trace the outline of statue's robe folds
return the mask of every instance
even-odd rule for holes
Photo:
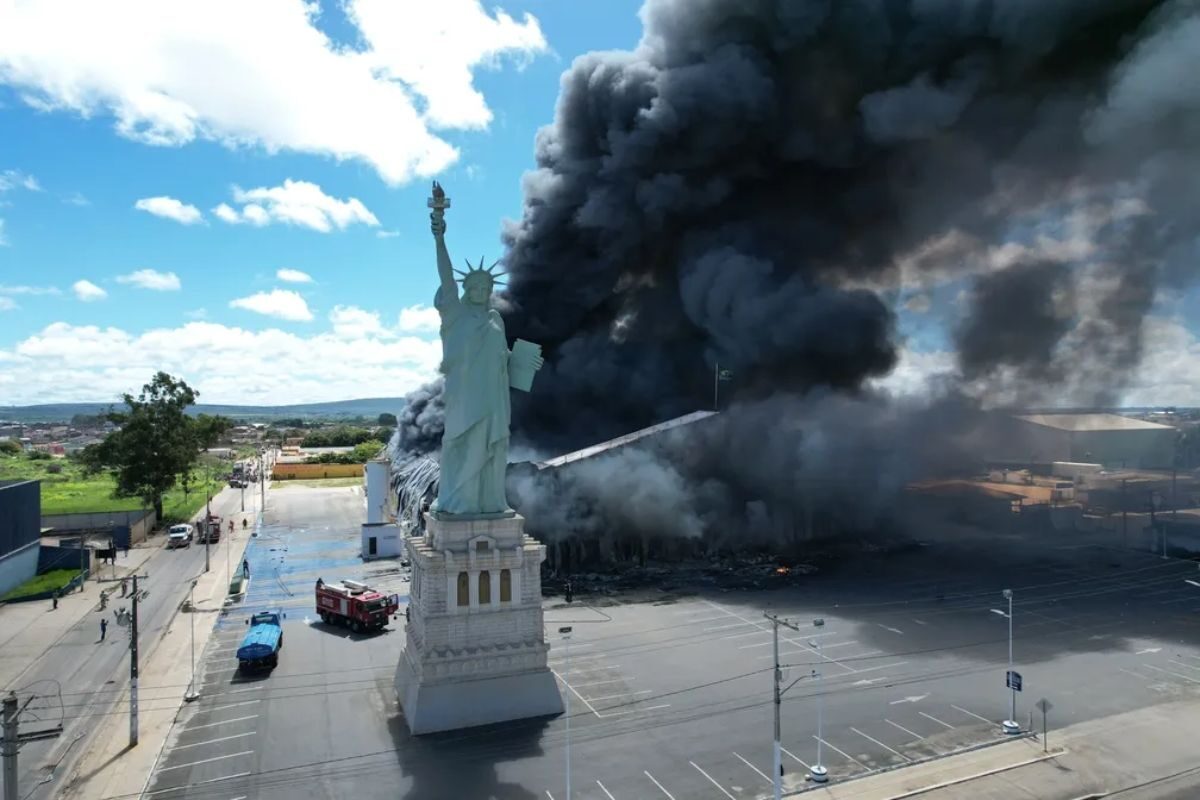
[[[441,513],[458,514],[482,514],[508,511],[505,482],[510,422],[509,353],[503,320],[498,311],[464,302],[455,294],[449,297],[439,288],[434,303],[441,317],[440,335],[443,347],[445,426],[442,442],[440,482],[435,510]]]

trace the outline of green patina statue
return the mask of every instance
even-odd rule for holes
[[[483,261],[464,272],[453,269],[444,238],[446,227],[444,212],[451,205],[440,185],[435,182],[429,203],[440,281],[434,303],[441,317],[440,335],[443,349],[445,423],[441,451],[441,469],[438,497],[430,510],[441,515],[489,515],[511,513],[504,490],[510,425],[510,387],[528,392],[534,373],[544,365],[539,346],[519,339],[509,351],[502,315],[489,304],[498,273],[483,267]],[[459,273],[464,290],[460,296],[454,273]]]

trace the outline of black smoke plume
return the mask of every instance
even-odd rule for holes
[[[824,417],[830,396],[869,398],[866,387],[895,368],[903,346],[893,307],[912,288],[946,284],[962,288],[961,317],[950,324],[956,354],[950,392],[1013,402],[1103,403],[1117,399],[1141,358],[1142,325],[1160,285],[1186,283],[1196,271],[1200,204],[1195,202],[1200,101],[1190,77],[1200,68],[1200,10],[1185,0],[648,0],[641,12],[645,34],[634,51],[582,55],[563,76],[555,119],[535,139],[536,168],[524,177],[524,214],[503,229],[510,286],[504,300],[509,334],[541,343],[548,360],[530,395],[514,397],[513,437],[552,455],[708,406],[716,364],[733,371],[735,402],[721,425],[727,439],[696,446],[764,448],[761,481],[787,491],[791,461],[813,452],[804,436],[789,436],[783,420]],[[436,446],[437,387],[426,387],[411,397],[400,430],[402,450],[420,453]],[[897,427],[884,441],[905,441],[925,418],[899,414],[873,401],[860,413]],[[835,426],[821,458],[865,444],[843,426]],[[715,472],[702,470],[681,482],[662,472],[659,483],[697,492]],[[725,498],[739,496],[750,479],[721,476]]]

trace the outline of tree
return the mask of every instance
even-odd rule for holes
[[[160,371],[143,387],[138,399],[127,393],[123,398],[127,411],[109,412],[107,418],[120,427],[100,443],[83,449],[81,460],[89,472],[109,471],[116,480],[115,497],[139,497],[144,503],[153,507],[159,519],[163,517],[162,497],[181,480],[188,483],[200,450],[212,445],[231,425],[227,418],[202,415],[194,418],[187,415],[186,410],[195,403],[199,394],[184,382]]]
[[[10,439],[3,440],[0,440],[0,453],[13,454],[19,454],[23,449],[18,441]]]
[[[394,427],[397,425],[397,418],[395,414],[385,412],[378,415],[377,423],[379,426]]]
[[[376,457],[383,448],[385,446],[383,442],[376,440],[369,440],[355,446],[351,454],[352,458],[351,463],[364,463]]]

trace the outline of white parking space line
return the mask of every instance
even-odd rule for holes
[[[903,635],[904,632],[900,629],[880,623],[876,623],[877,626],[894,634]]]
[[[1186,653],[1181,653],[1177,655],[1179,655],[1182,657],[1200,660],[1200,656],[1195,655]]]
[[[912,621],[917,624],[924,626],[927,626],[929,623],[920,619],[914,618],[912,618]]]
[[[713,633],[723,630],[727,630],[733,628],[743,627],[746,625],[752,623],[742,622],[736,622],[707,629],[706,632]]]
[[[925,737],[918,734],[890,720],[885,718],[885,722],[919,740],[923,740]]]
[[[598,717],[601,716],[586,698],[573,686],[567,681],[556,671],[551,668],[551,671],[563,684],[568,689],[585,704],[590,711]]]
[[[215,739],[181,745],[175,745],[171,751],[207,745],[255,735],[255,731],[220,737]]]
[[[716,787],[730,800],[735,800],[737,799],[706,772],[693,761],[688,762],[696,769]]]
[[[644,773],[649,780],[654,783],[655,786],[662,791],[665,796],[670,800],[676,800],[654,777],[648,771],[644,770]]]
[[[197,713],[209,713],[224,710],[231,708],[249,705],[257,704],[262,701],[259,699],[254,699],[220,706],[216,706],[199,710]]]
[[[245,693],[250,692],[259,691],[264,687],[260,686],[254,686],[252,687],[227,690],[223,693],[228,694]]]
[[[1159,601],[1159,604],[1172,604],[1182,602],[1193,602],[1196,598],[1194,594],[1190,595],[1162,601]]]
[[[593,647],[595,643],[572,643],[569,648],[573,651],[580,649]],[[557,646],[557,647],[551,646],[551,652],[566,649],[562,646]]]
[[[791,758],[799,763],[807,769],[811,769],[810,765],[805,762],[785,748],[784,749],[781,745],[780,750]]]
[[[610,800],[616,800],[613,796],[599,780],[595,780],[597,784],[604,793],[606,797]]]
[[[551,794],[549,790],[546,790],[546,794],[549,799],[550,800],[555,800],[554,796]]]
[[[691,619],[684,621],[684,624],[695,624],[719,621],[729,619],[730,615],[722,615],[718,616],[714,616],[698,619]],[[753,625],[757,623],[749,623]]]
[[[841,755],[854,763],[865,769],[869,769],[867,766],[857,759],[833,745],[828,741],[814,735],[813,738]]]
[[[724,635],[726,636],[718,637],[722,640],[725,640],[743,638],[764,634],[768,634],[768,632],[760,629],[743,633]]]
[[[182,785],[146,792],[142,795],[147,797],[167,793],[184,791],[202,785],[233,780],[249,776],[253,773],[249,771],[198,781],[193,781]]]
[[[587,673],[598,670],[616,669],[620,665],[607,663],[592,663],[577,668],[573,667],[569,670],[563,672],[562,674],[568,674]]]
[[[1134,670],[1131,670],[1123,667],[1119,667],[1118,670],[1143,680],[1153,680],[1152,676],[1145,676]]]
[[[951,708],[952,708],[989,724],[993,723],[993,720],[988,719],[968,710],[955,705],[951,704]]]
[[[248,720],[257,719],[259,715],[253,715],[249,716],[239,717],[227,720],[200,725],[188,726],[184,729],[184,732],[206,728],[220,726]]]
[[[953,729],[955,726],[947,723],[927,713],[922,711],[918,711],[918,714],[924,717],[949,729]]]
[[[851,731],[900,757],[906,761],[911,761],[908,757],[880,741],[864,733],[856,728],[850,727]]]
[[[771,778],[764,773],[749,761],[736,752],[732,752],[736,757],[762,777],[769,785],[773,785]]]
[[[212,757],[210,758],[184,764],[174,765],[167,767],[163,767],[158,770],[159,773],[172,770],[191,767],[211,762],[253,754],[254,750],[249,750],[236,753]]]
[[[765,642],[739,646],[739,649],[748,649],[766,646],[770,646],[773,642],[769,640]],[[813,639],[836,635],[838,631],[829,631],[823,633],[815,634],[805,637],[808,639]],[[761,627],[759,632],[769,635],[772,632],[768,629],[761,629]],[[782,635],[780,640],[787,640]],[[758,624],[752,622],[749,624]]]
[[[640,690],[640,691],[629,693],[624,693],[599,697],[594,697],[588,698],[592,702],[599,702],[617,699],[623,699],[636,696],[648,694],[652,693],[653,690]]]
[[[596,681],[574,684],[576,688],[582,688],[601,685],[608,685],[622,682],[627,679],[624,678],[620,679],[616,679]],[[562,680],[561,675],[558,679]]]
[[[1149,664],[1142,664],[1144,668],[1153,670],[1167,674],[1194,683],[1200,684],[1200,681],[1195,678],[1168,670],[1163,669]]]
[[[655,710],[659,710],[670,707],[670,704],[660,704],[655,706],[633,708],[622,711],[615,711],[602,713],[598,712],[594,712],[600,718],[605,719],[620,716],[651,711]]]
[[[859,674],[869,672],[900,666],[910,662],[905,661],[895,662],[883,665],[879,665],[872,667],[863,668],[855,670],[855,674]]]
[[[585,663],[597,659],[602,659],[606,657],[606,654],[595,653],[597,654],[588,654],[571,657],[571,661],[583,662]],[[555,658],[548,659],[548,663],[564,663],[567,659],[564,657],[561,658],[557,657]]]
[[[1200,670],[1200,665],[1194,665],[1172,659],[1168,660],[1168,664],[1169,663],[1177,665],[1186,669],[1196,670]]]

